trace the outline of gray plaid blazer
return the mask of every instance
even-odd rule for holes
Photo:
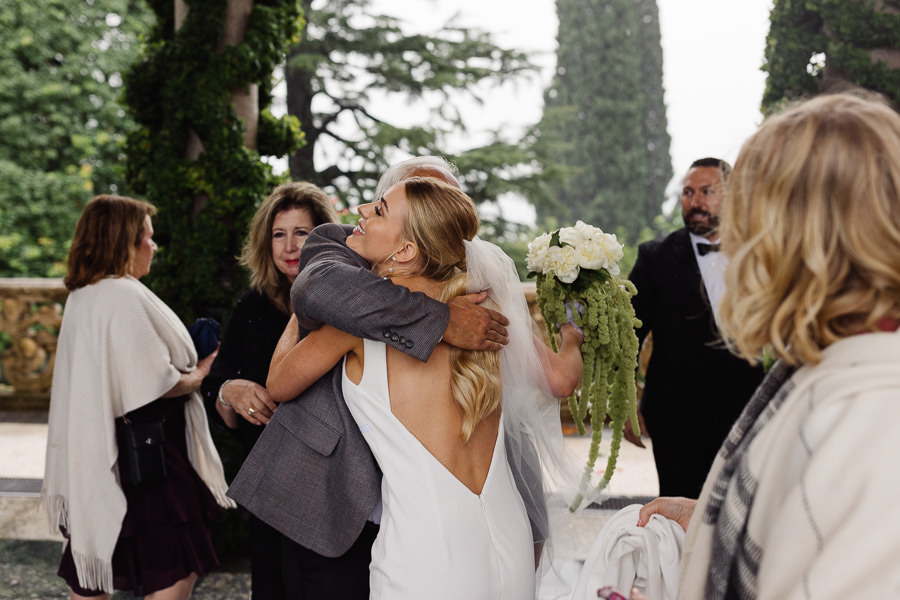
[[[294,400],[281,404],[228,490],[228,495],[262,520],[302,546],[325,556],[341,556],[356,541],[380,496],[381,473],[342,396],[341,369],[340,363]],[[351,227],[329,224],[317,227],[309,236],[301,253],[300,272],[291,292],[294,311],[299,315],[301,336],[327,322],[359,337],[380,340],[420,360],[426,360],[441,339],[450,317],[447,306],[384,280],[372,273],[367,263],[344,244]]]

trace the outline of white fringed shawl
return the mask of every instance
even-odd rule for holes
[[[198,360],[188,331],[172,310],[139,281],[129,276],[117,278],[111,277],[72,292],[66,302],[52,384],[46,462],[41,498],[48,512],[51,531],[66,527],[81,587],[113,592],[112,557],[126,510],[126,499],[118,483],[117,454],[114,419],[160,398],[178,382],[181,373],[192,371]],[[189,460],[221,506],[232,507],[235,503],[225,496],[226,486],[222,465],[210,437],[205,411],[198,393],[185,403],[186,437]]]

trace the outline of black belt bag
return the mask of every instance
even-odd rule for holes
[[[138,487],[162,483],[167,476],[163,446],[165,439],[163,421],[159,420],[136,422],[123,417],[116,420],[116,428],[118,448],[118,459],[120,479],[123,486]]]

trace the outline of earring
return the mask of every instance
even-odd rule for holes
[[[392,255],[391,257],[392,263],[389,267],[388,270],[388,272],[390,275],[393,271],[393,263],[396,263],[396,257]]]

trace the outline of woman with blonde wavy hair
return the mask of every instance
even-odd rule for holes
[[[370,585],[372,598],[418,598],[517,599],[535,596],[535,564],[527,507],[518,491],[507,456],[521,454],[510,448],[509,438],[531,436],[526,406],[544,388],[547,398],[571,393],[581,376],[580,336],[571,325],[563,325],[561,351],[555,355],[533,341],[527,309],[512,261],[496,247],[475,237],[479,223],[472,200],[458,189],[436,179],[413,177],[390,187],[378,201],[359,207],[360,221],[346,245],[366,259],[376,273],[414,291],[441,300],[490,286],[489,297],[510,320],[509,345],[500,352],[461,351],[441,342],[424,363],[382,343],[361,339],[326,325],[298,342],[296,322],[289,323],[272,359],[267,386],[274,400],[290,400],[343,359],[343,396],[383,472],[381,527],[372,550]]]
[[[900,484],[895,458],[900,454],[900,195],[900,116],[882,102],[861,93],[820,96],[770,117],[743,146],[730,179],[722,226],[722,247],[731,257],[721,311],[722,325],[735,352],[752,362],[758,362],[769,347],[778,359],[722,446],[698,500],[661,498],[642,508],[640,525],[656,512],[677,520],[688,528],[678,598],[823,598],[900,596],[900,574],[895,563],[900,552],[900,515],[895,506]]]

